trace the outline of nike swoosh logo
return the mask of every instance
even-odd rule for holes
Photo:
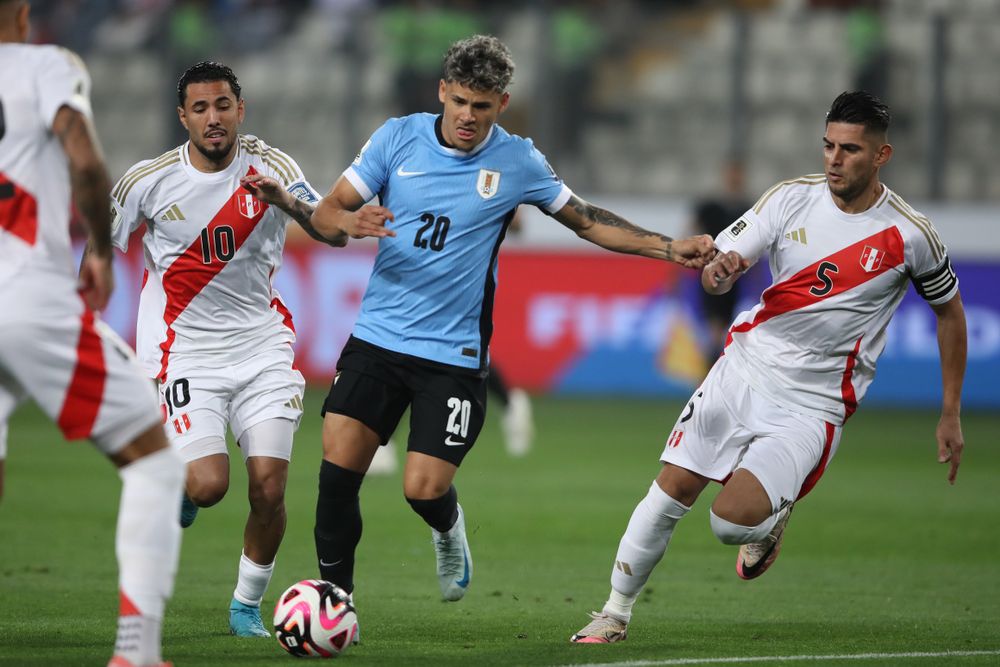
[[[450,436],[447,436],[444,442],[445,445],[450,446],[464,446],[466,443],[463,441],[452,440]]]
[[[456,581],[456,585],[463,589],[467,587],[469,583],[470,579],[470,572],[468,560],[468,554],[463,551],[464,565],[464,571],[463,576],[461,580]]]
[[[320,559],[319,562],[320,566],[325,567],[331,567],[335,566],[339,564],[344,560],[340,559],[336,561],[328,563]]]
[[[418,171],[405,171],[401,165],[396,172],[398,176],[404,177],[422,175],[426,174],[426,172]]]

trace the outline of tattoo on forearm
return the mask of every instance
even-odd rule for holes
[[[293,198],[293,204],[288,214],[300,224],[304,227],[311,228],[311,217],[314,210],[313,206],[309,205],[297,198]]]
[[[593,205],[588,202],[578,199],[572,202],[573,209],[583,218],[596,224],[623,229],[638,237],[645,238],[654,237],[663,241],[665,245],[664,251],[667,260],[673,260],[672,238],[662,234],[639,227],[610,211]]]

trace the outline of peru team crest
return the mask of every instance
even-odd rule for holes
[[[866,245],[863,250],[860,259],[860,263],[863,269],[867,272],[873,272],[879,269],[885,256],[886,252]]]
[[[255,218],[262,210],[263,204],[251,194],[241,194],[237,196],[237,203],[240,214],[251,219]]]
[[[491,199],[498,191],[501,174],[499,171],[494,171],[485,169],[481,169],[479,175],[476,188],[479,195],[485,199]]]

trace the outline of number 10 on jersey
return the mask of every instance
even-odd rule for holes
[[[212,264],[215,260],[225,263],[232,259],[236,251],[235,234],[233,228],[227,225],[220,225],[211,229],[207,227],[201,231],[201,244],[202,260],[204,264]]]

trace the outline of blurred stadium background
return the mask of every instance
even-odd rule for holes
[[[748,587],[732,575],[733,550],[720,548],[707,529],[707,502],[699,503],[646,592],[628,642],[596,657],[565,641],[606,593],[609,562],[628,513],[655,472],[660,442],[707,365],[710,346],[693,275],[656,262],[599,251],[531,208],[522,212],[523,231],[503,244],[493,355],[512,382],[536,393],[536,448],[524,460],[507,457],[495,411],[459,479],[476,556],[476,586],[462,605],[438,605],[426,528],[405,509],[395,476],[369,479],[364,486],[365,536],[359,551],[360,606],[366,642],[346,658],[379,665],[553,665],[608,659],[630,664],[665,664],[665,659],[856,654],[871,665],[879,651],[898,656],[879,665],[913,665],[920,650],[932,656],[917,664],[996,664],[998,619],[997,448],[992,447],[1000,421],[1000,163],[996,160],[1000,106],[1000,0],[636,0],[461,2],[346,0],[33,0],[36,41],[61,43],[81,53],[91,69],[96,120],[114,179],[139,159],[155,157],[184,140],[176,116],[175,82],[186,66],[206,57],[225,61],[240,75],[248,108],[244,130],[293,155],[318,190],[328,189],[374,129],[388,116],[438,108],[435,92],[441,54],[450,42],[479,30],[495,33],[510,45],[517,65],[510,109],[500,120],[507,130],[532,137],[574,191],[647,227],[675,235],[689,233],[694,202],[720,190],[724,164],[743,159],[751,201],[776,181],[821,170],[822,117],[836,93],[860,86],[879,93],[893,106],[895,158],[883,175],[887,183],[937,224],[961,278],[971,337],[965,399],[966,462],[955,488],[932,463],[939,379],[933,314],[911,290],[902,305],[865,406],[852,421],[834,469],[797,512],[780,569]],[[113,470],[87,447],[66,446],[38,409],[27,407],[12,422],[7,488],[0,510],[0,667],[104,664],[113,639],[115,565],[111,550],[117,488]],[[315,574],[312,533],[320,401],[357,310],[374,257],[373,242],[335,250],[292,236],[277,285],[296,318],[298,365],[312,382],[288,484],[288,530],[265,605],[295,580]],[[233,488],[186,536],[177,588],[164,628],[165,656],[180,665],[273,665],[281,650],[272,642],[232,642],[222,613],[246,508],[239,457],[233,457]],[[104,319],[131,341],[142,270],[141,244],[116,265],[117,291]],[[744,279],[743,301],[753,301],[769,280],[765,267]]]
[[[500,120],[512,132],[532,137],[574,191],[639,223],[674,235],[688,233],[693,201],[720,189],[723,165],[734,158],[745,162],[750,200],[777,181],[819,170],[823,114],[837,92],[862,87],[883,96],[894,110],[891,140],[898,150],[883,180],[934,221],[957,267],[969,316],[970,348],[966,404],[1000,408],[1000,300],[993,285],[1000,283],[1000,163],[995,160],[1000,109],[1000,0],[621,0],[511,2],[332,0],[51,0],[33,2],[37,40],[62,43],[81,52],[91,69],[96,118],[115,179],[137,160],[154,157],[185,139],[177,120],[175,83],[182,69],[203,58],[220,59],[233,67],[242,80],[248,113],[243,129],[292,154],[319,191],[326,191],[374,129],[388,116],[435,109],[440,57],[450,42],[475,32],[493,32],[510,45],[517,65],[510,109]],[[513,383],[539,391],[685,396],[704,371],[707,347],[693,277],[653,262],[599,253],[533,209],[523,211],[523,232],[504,243],[493,354]],[[326,383],[353,320],[375,249],[364,242],[336,252],[293,237],[278,287],[296,317],[299,362],[310,379]],[[933,314],[910,292],[896,320],[870,401],[932,407],[939,397]],[[135,242],[127,262],[120,262],[119,292],[105,319],[131,339],[142,261]],[[742,292],[753,301],[768,279],[763,268]]]

